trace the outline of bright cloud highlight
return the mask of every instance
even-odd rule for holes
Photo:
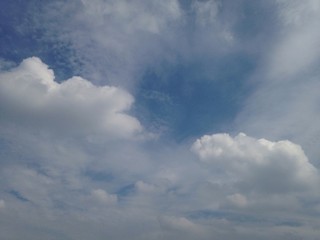
[[[287,141],[272,142],[264,139],[256,139],[249,137],[242,133],[233,138],[227,134],[216,134],[209,136],[204,136],[196,141],[192,146],[192,150],[197,153],[202,161],[224,170],[230,179],[235,181],[248,191],[259,191],[270,194],[275,193],[284,193],[288,191],[303,190],[309,187],[314,187],[318,180],[318,175],[317,170],[308,160],[300,146]]]
[[[125,113],[130,107],[133,102],[133,97],[128,93],[118,88],[106,86],[100,87],[95,86],[88,81],[80,77],[74,77],[61,83],[54,82],[54,73],[39,58],[33,57],[24,60],[18,67],[6,72],[0,73],[1,99],[0,107],[3,112],[2,119],[3,123],[8,124],[22,124],[28,127],[39,128],[53,128],[49,131],[82,135],[97,135],[102,134],[108,137],[112,137],[129,138],[142,131],[142,127],[137,119]]]

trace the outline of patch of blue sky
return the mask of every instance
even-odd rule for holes
[[[129,196],[135,193],[136,189],[134,184],[130,184],[126,185],[122,187],[116,192],[117,196],[121,199]]]
[[[54,70],[56,78],[56,81],[60,82],[73,76],[78,74],[81,64],[74,56],[74,52],[68,43],[60,41],[56,39],[49,40],[49,38],[43,37],[47,34],[45,29],[37,27],[34,27],[33,21],[38,21],[33,15],[37,12],[41,11],[41,4],[37,4],[37,1],[0,1],[0,57],[5,60],[14,62],[18,64],[24,59],[32,56],[36,56],[40,58]]]
[[[11,190],[7,192],[9,193],[9,194],[19,200],[23,202],[30,202],[29,199],[28,199],[22,195],[19,191],[13,190]]]
[[[255,59],[242,53],[237,53],[217,59],[213,57],[194,62],[182,62],[173,66],[168,66],[161,70],[161,72],[151,69],[147,71],[139,85],[136,97],[136,107],[139,114],[137,115],[143,116],[142,122],[146,125],[151,124],[151,128],[156,128],[165,129],[165,133],[179,141],[187,138],[201,135],[208,132],[227,131],[232,130],[232,122],[246,97],[251,90],[251,86],[248,83],[248,77],[255,68]]]

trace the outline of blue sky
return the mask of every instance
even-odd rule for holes
[[[15,0],[0,2],[0,233],[6,239],[148,239],[215,239],[219,240],[264,239],[278,240],[295,239],[316,239],[319,234],[320,195],[319,188],[319,134],[320,44],[320,0],[272,0],[268,1],[190,0],[134,1],[98,0],[42,1],[38,0],[22,1]]]

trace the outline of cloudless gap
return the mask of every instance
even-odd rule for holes
[[[37,0],[25,1],[14,1],[0,1],[0,57],[6,60],[19,64],[22,60],[31,56],[36,56],[40,58],[54,70],[56,81],[60,82],[74,76],[79,74],[80,62],[74,62],[75,58],[73,56],[74,52],[68,44],[64,42],[57,42],[57,38],[51,41],[44,40],[45,30],[38,28],[33,28],[33,18],[34,12],[42,12],[41,7],[46,6],[41,4]]]
[[[176,139],[178,141],[191,137],[198,136],[208,132],[217,132],[231,130],[232,126],[232,122],[242,103],[250,91],[250,87],[245,79],[255,67],[254,59],[242,54],[227,56],[222,59],[212,59],[194,63],[182,63],[175,66],[168,66],[160,72],[152,69],[146,72],[138,88],[139,90],[136,97],[136,107],[138,112],[138,116],[145,116],[141,120],[144,125],[154,128],[165,129],[165,134]]]

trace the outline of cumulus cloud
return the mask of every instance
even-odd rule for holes
[[[129,109],[133,102],[133,97],[127,92],[116,87],[103,86],[99,87],[80,77],[74,77],[61,83],[54,82],[54,74],[52,70],[38,58],[34,57],[26,59],[17,67],[0,74],[0,82],[1,100],[0,107],[2,112],[1,119],[2,123],[7,124],[19,124],[35,128],[45,128],[50,127],[50,131],[55,132],[75,134],[80,135],[101,134],[112,137],[129,138],[142,131],[142,127],[137,119],[125,113]]]
[[[79,224],[80,212],[85,211],[81,216],[89,219],[94,216],[97,208],[101,207],[105,211],[110,211],[109,206],[114,206],[118,201],[118,196],[112,193],[122,186],[125,178],[129,178],[133,172],[147,168],[142,165],[143,158],[137,154],[137,149],[133,150],[138,136],[143,133],[143,129],[138,120],[127,113],[134,101],[133,97],[126,91],[116,87],[104,86],[96,86],[81,77],[74,77],[59,83],[54,80],[54,72],[38,58],[33,57],[24,60],[20,65],[0,73],[0,117],[1,147],[4,151],[1,155],[1,179],[0,190],[3,195],[9,218],[15,218],[19,224],[26,226],[25,216],[30,216],[28,221],[30,225],[37,224],[44,230],[56,226],[48,217],[59,218],[59,214],[63,212],[70,220]],[[117,180],[110,184],[107,178],[100,181],[96,180],[95,170],[104,174],[118,175]],[[27,235],[25,239],[31,239],[33,235],[39,235],[32,231],[20,229]],[[8,238],[14,233],[10,230],[0,230]],[[63,230],[63,224],[59,226],[61,234],[70,234],[69,230]],[[125,165],[135,163],[136,168],[126,169]],[[99,212],[99,220],[106,213]],[[119,171],[126,176],[121,177]],[[43,220],[39,221],[41,215]]]
[[[308,234],[303,233],[307,229],[302,225],[310,219],[305,207],[305,201],[318,198],[318,191],[319,177],[318,170],[311,164],[300,146],[287,140],[277,141],[271,141],[264,139],[257,139],[241,133],[233,137],[225,133],[205,135],[194,142],[191,149],[198,157],[204,168],[209,171],[204,176],[208,182],[206,186],[198,186],[199,191],[202,187],[208,195],[197,192],[205,200],[202,204],[205,210],[196,211],[196,219],[222,219],[226,221],[222,232],[214,231],[222,234],[220,239],[233,239],[235,235],[240,238],[268,238],[262,231],[267,231],[269,236],[275,239],[290,238],[287,233],[291,232],[293,236],[303,236],[310,238],[315,232]],[[228,235],[224,232],[230,227],[229,232],[234,230],[235,234]],[[310,202],[312,211],[316,211],[317,205]],[[242,231],[234,227],[235,222],[241,226]],[[244,222],[250,225],[250,229],[242,226]],[[266,223],[271,223],[270,227],[264,228]]]
[[[257,139],[249,137],[242,133],[234,137],[234,138],[227,134],[222,134],[206,135],[199,139],[193,144],[192,149],[199,156],[201,160],[208,163],[219,167],[224,170],[230,179],[234,179],[234,181],[247,191],[254,191],[271,194],[274,193],[284,193],[288,191],[300,191],[310,187],[314,187],[318,179],[318,175],[317,170],[308,160],[300,146],[288,141],[283,141],[273,142],[263,139]]]

